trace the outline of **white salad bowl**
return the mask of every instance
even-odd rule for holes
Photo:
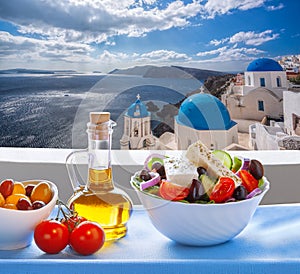
[[[216,204],[204,204],[188,203],[169,201],[148,193],[144,192],[137,188],[133,182],[136,176],[135,174],[131,179],[131,186],[135,189],[144,208],[146,209],[152,223],[158,231],[170,239],[181,244],[195,246],[206,246],[220,244],[230,240],[243,231],[251,219],[257,207],[268,190],[270,185],[266,178],[263,179],[265,180],[262,193],[252,198],[240,201]]]
[[[43,220],[49,217],[55,205],[58,198],[58,190],[55,184],[49,181],[45,180],[32,180],[30,181],[21,182],[25,185],[30,184],[37,184],[42,181],[47,182],[50,186],[53,194],[50,202],[43,207],[39,209],[33,210],[17,210],[2,208],[0,206],[0,217],[1,221],[0,230],[0,250],[11,250],[16,249],[23,248],[31,244],[33,237],[34,230],[37,224]]]

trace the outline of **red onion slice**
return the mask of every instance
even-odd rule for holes
[[[257,195],[261,194],[262,192],[263,191],[259,188],[257,188],[255,189],[246,196],[246,199],[250,199]]]
[[[242,164],[240,168],[235,174],[239,177],[240,177],[239,175],[239,171],[244,170],[248,170],[249,168],[250,163],[250,159],[248,158],[246,158],[240,157],[238,158],[242,160]]]
[[[165,156],[160,154],[154,153],[152,154],[150,154],[146,159],[144,163],[144,167],[147,171],[151,171],[151,167],[149,167],[149,162],[154,158],[161,159],[162,163],[164,161],[162,160],[166,157]]]
[[[155,185],[159,183],[161,179],[159,174],[155,172],[150,172],[150,174],[152,178],[153,179],[147,180],[149,181],[144,181],[141,183],[140,184],[140,189],[141,191],[145,190],[145,189]]]

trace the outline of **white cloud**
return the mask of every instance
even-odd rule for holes
[[[270,11],[280,10],[280,9],[284,8],[284,4],[283,3],[279,3],[277,6],[271,5],[266,7],[267,10]]]
[[[279,33],[275,33],[274,34],[272,30],[265,30],[267,31],[259,32],[250,31],[246,32],[242,31],[237,33],[230,37],[222,38],[224,39],[219,40],[213,39],[215,40],[210,41],[210,44],[217,46],[221,44],[228,43],[233,44],[238,43],[242,43],[246,45],[248,45],[257,46],[269,41],[277,39],[279,37]]]
[[[207,56],[211,55],[220,54],[228,49],[227,48],[226,46],[224,47],[213,50],[202,52],[197,53],[196,56],[200,57]]]
[[[222,1],[218,0],[208,0],[204,6],[203,11],[203,17],[209,18],[213,18],[219,15],[227,14],[232,12],[235,10],[241,10],[243,11],[263,6],[266,1],[266,0],[231,0]]]
[[[184,60],[188,60],[190,59],[187,54],[179,53],[174,51],[162,50],[158,50],[154,51],[146,53],[140,55],[140,57],[144,59],[145,58],[150,60],[169,61]]]
[[[201,6],[199,2],[195,1],[186,4],[182,1],[178,0],[171,2],[165,7],[159,9],[154,0],[146,0],[140,1],[140,5],[133,0],[120,0],[116,1],[106,0],[87,0],[83,1],[77,0],[46,0],[42,1],[34,0],[12,0],[5,1],[1,8],[0,13],[1,18],[15,23],[23,34],[35,34],[42,35],[48,39],[57,39],[58,36],[66,41],[80,41],[84,43],[89,43],[93,42],[100,43],[105,41],[110,37],[120,35],[126,35],[131,37],[142,36],[154,30],[165,30],[174,27],[183,27],[190,24],[189,19],[198,15],[201,10]],[[143,4],[149,5],[147,9]]]
[[[44,62],[50,61],[74,63],[94,63],[102,65],[109,64],[115,67],[128,64],[132,65],[149,63],[164,64],[191,62],[195,56],[190,56],[186,53],[157,48],[158,44],[155,50],[142,53],[135,53],[127,54],[123,52],[111,51],[106,50],[101,53],[94,45],[102,43],[104,48],[119,47],[117,36],[137,37],[146,36],[149,32],[168,30],[174,28],[183,28],[191,26],[201,25],[201,20],[231,13],[238,10],[247,10],[265,6],[270,0],[192,0],[188,1],[182,0],[168,0],[168,3],[156,0],[42,0],[10,0],[1,2],[0,16],[1,20],[10,22],[16,26],[20,36],[14,36],[6,32],[0,32],[0,60],[8,60],[12,62],[18,60]],[[211,60],[228,59],[246,58],[246,54],[256,55],[260,53],[259,49],[241,47],[241,44],[248,46],[258,46],[267,41],[276,39],[279,35],[269,30],[262,32],[239,32],[230,37],[226,37],[220,40],[214,39],[209,44],[220,48],[197,53],[197,58],[212,57]],[[267,6],[268,10],[275,10],[284,7],[280,4],[276,6]]]
[[[229,40],[229,38],[224,38],[220,40],[215,39],[211,40],[210,43],[212,45],[217,46],[221,44],[223,44]]]
[[[60,61],[64,60],[69,62],[77,59],[82,61],[85,58],[89,60],[89,55],[94,51],[91,46],[83,44],[77,43],[68,43],[59,40],[55,41],[51,41],[32,38],[20,36],[14,36],[8,33],[9,32],[0,31],[0,56],[7,58],[17,57],[25,59],[30,59],[34,58],[40,60],[44,59],[48,60],[50,59],[54,60],[55,59]]]
[[[191,19],[201,16],[204,18],[214,18],[215,16],[229,13],[235,10],[246,10],[260,7],[268,0],[229,0],[225,1],[213,0],[209,0],[205,3],[200,0],[194,0],[187,3],[182,0],[170,1],[167,5],[163,6],[157,0],[120,0],[116,1],[108,0],[46,0],[42,1],[38,0],[12,0],[1,3],[0,18],[15,23],[22,34],[35,34],[40,35],[48,39],[55,39],[59,38],[68,41],[80,42],[88,44],[93,42],[100,43],[104,42],[111,37],[122,35],[133,37],[143,36],[150,32],[157,30],[165,30],[177,27],[181,28],[191,25]]]
[[[239,48],[235,45],[231,47],[226,46],[213,50],[202,52],[197,53],[198,58],[199,57],[203,57],[212,55],[216,55],[215,57],[207,59],[205,59],[205,61],[212,62],[217,62],[215,61],[222,62],[238,60],[249,60],[249,57],[258,55],[264,53],[264,51],[254,48],[247,48],[243,47]]]
[[[167,62],[178,61],[187,61],[192,59],[187,55],[182,53],[174,52],[176,51],[160,50],[152,51],[144,53],[136,53],[128,54],[120,52],[114,53],[107,50],[106,50],[101,54],[99,55],[98,60],[99,60],[106,63],[119,63],[121,62],[132,63],[163,64],[161,65],[169,63]]]

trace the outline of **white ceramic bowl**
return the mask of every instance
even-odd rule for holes
[[[1,208],[0,206],[0,218],[1,222],[0,229],[0,250],[10,250],[22,248],[30,245],[33,239],[33,233],[35,228],[37,224],[43,220],[48,218],[55,205],[58,198],[58,190],[55,184],[49,181],[45,180],[33,180],[31,181],[26,181],[21,183],[26,184],[36,184],[42,181],[46,182],[50,185],[52,190],[53,196],[50,202],[45,206],[39,209],[35,210],[30,210],[26,211],[22,210],[16,210]]]
[[[269,182],[265,179],[264,189],[262,193],[250,199],[236,202],[232,202],[220,204],[192,204],[168,201],[156,196],[140,191],[132,182],[136,176],[131,177],[131,185],[136,191],[153,224],[157,230],[170,239],[182,244],[194,246],[208,246],[223,243],[237,236],[247,225],[251,219],[256,209],[263,197],[269,189]]]

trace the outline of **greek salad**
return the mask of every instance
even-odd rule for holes
[[[168,156],[157,154],[150,154],[145,161],[143,169],[135,174],[132,180],[132,184],[141,191],[168,200],[189,203],[223,203],[239,201],[251,198],[261,193],[264,188],[264,168],[262,164],[259,160],[236,156],[232,156],[224,150],[210,150],[202,143],[199,141],[189,146],[186,153],[180,157]]]

